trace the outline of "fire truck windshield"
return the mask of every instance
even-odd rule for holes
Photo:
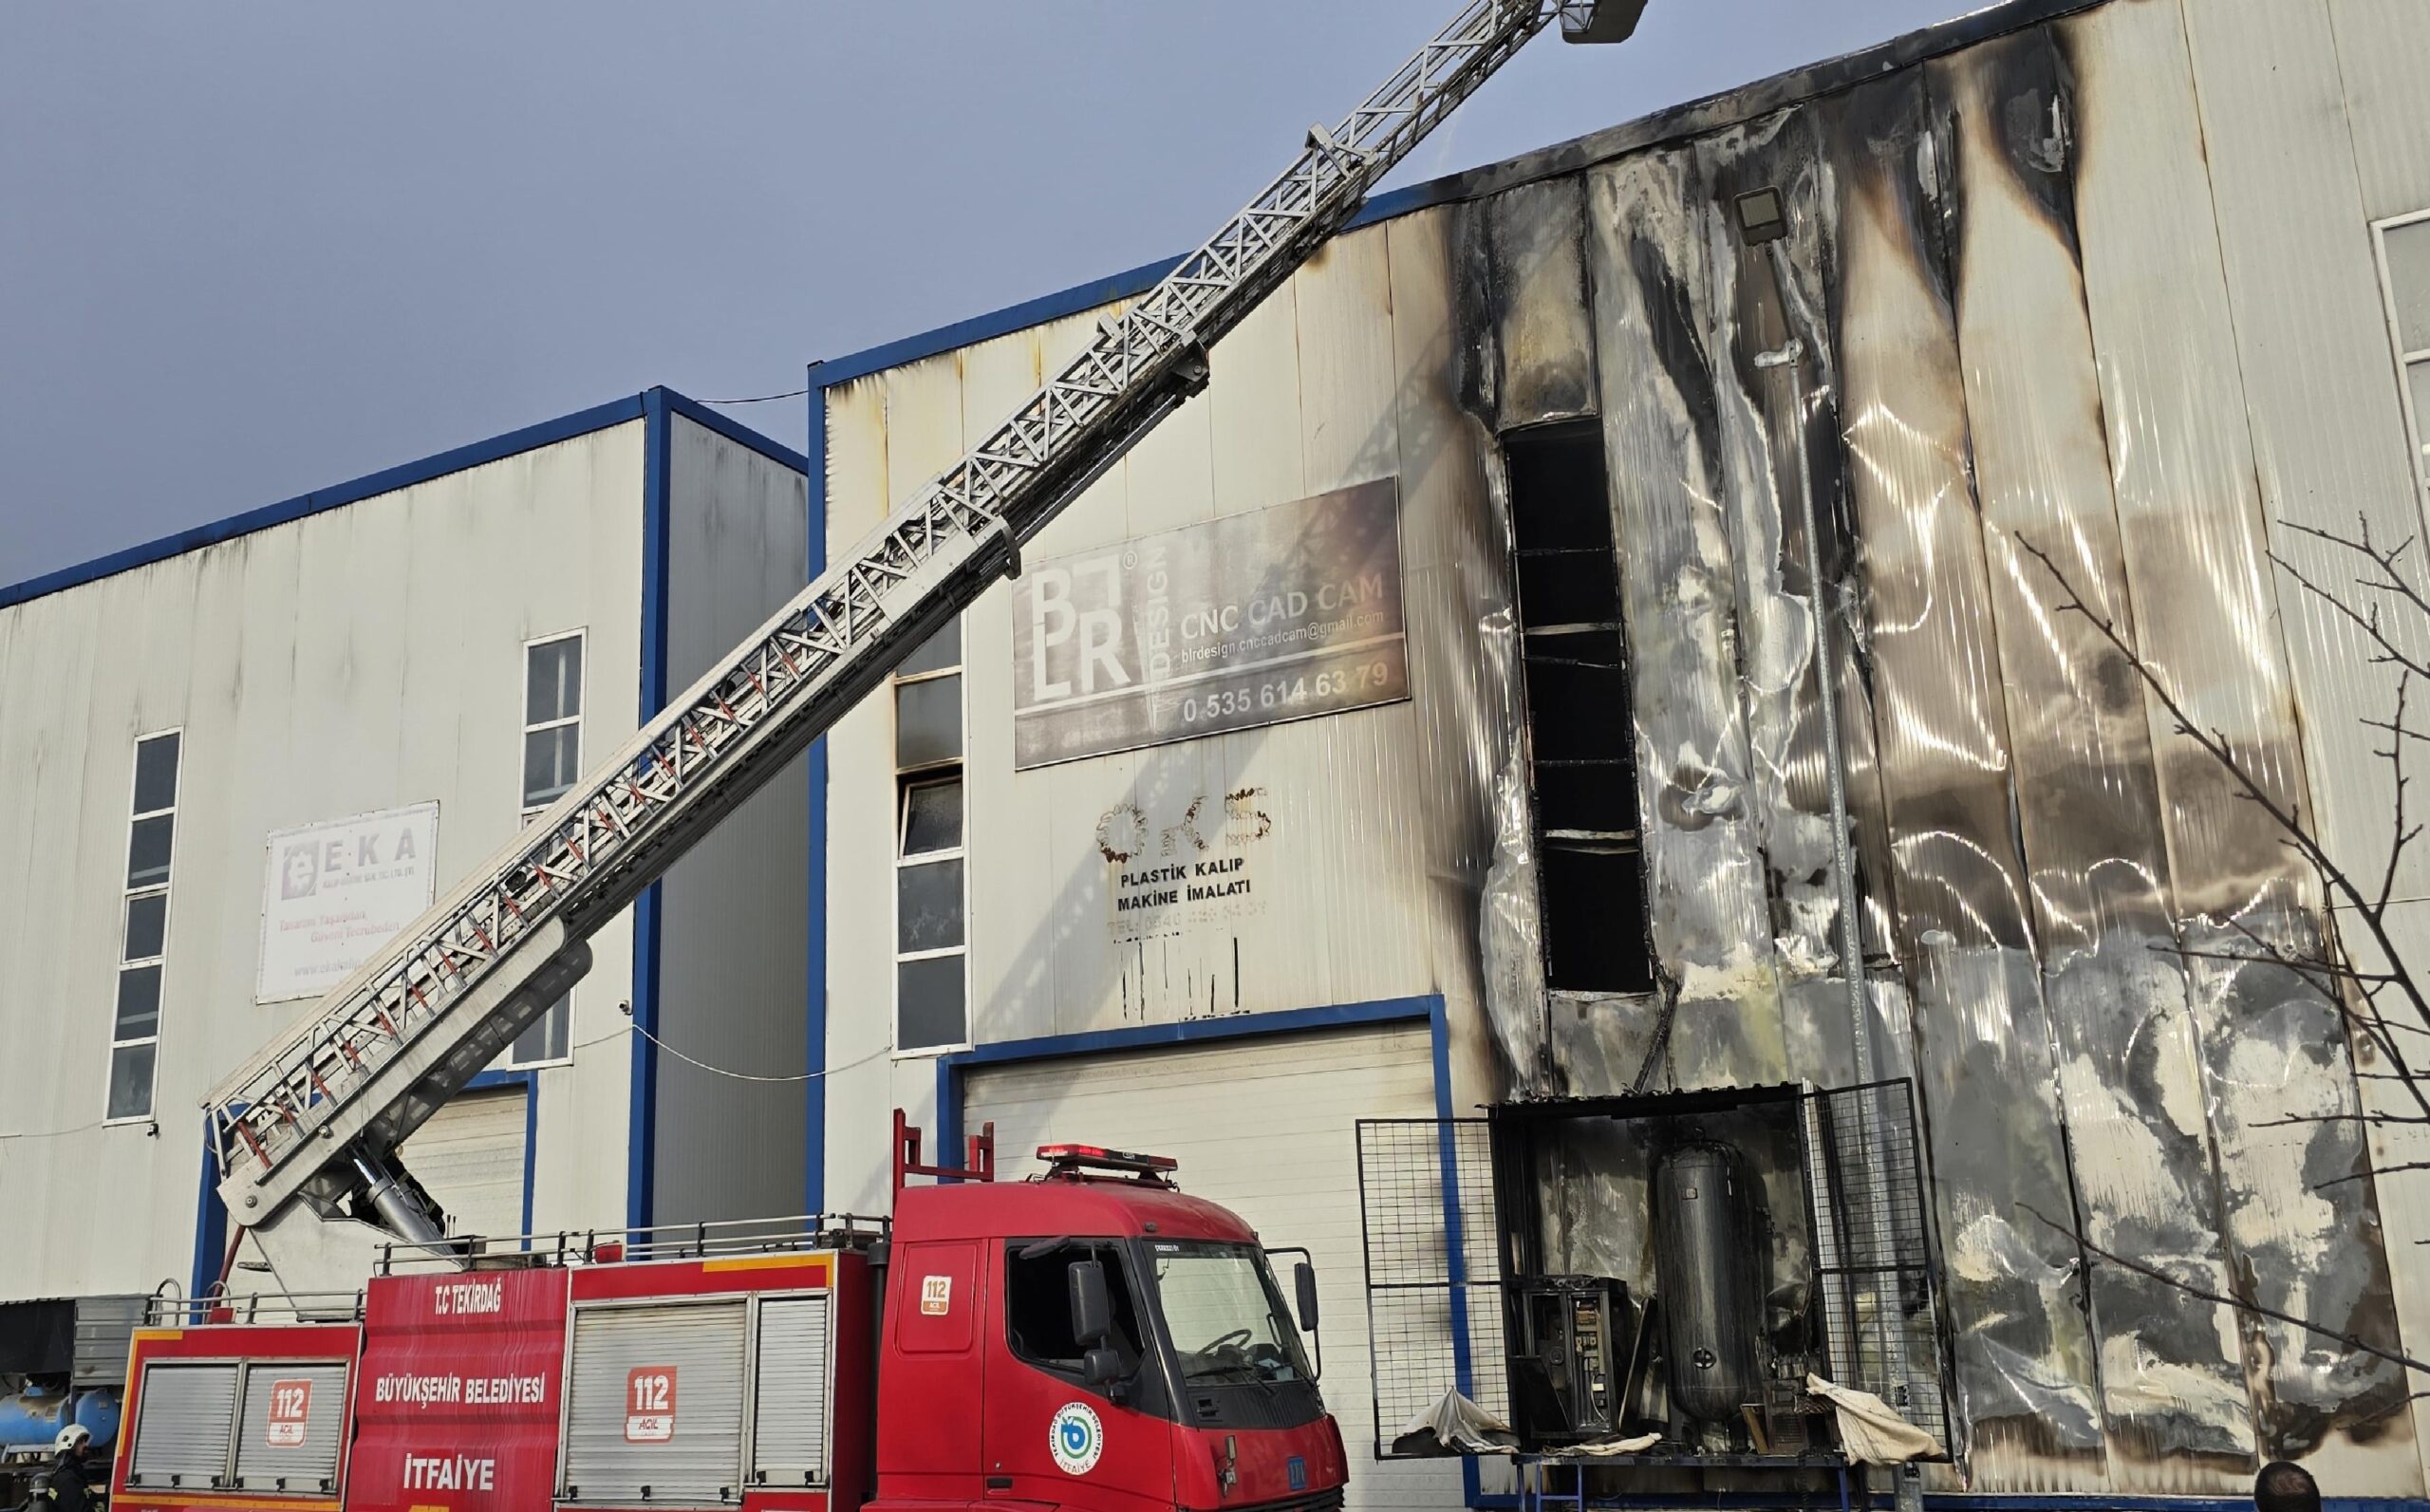
[[[1307,1381],[1311,1376],[1296,1327],[1279,1294],[1261,1249],[1246,1244],[1154,1241],[1149,1244],[1156,1290],[1185,1384]]]

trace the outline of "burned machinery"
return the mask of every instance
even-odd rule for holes
[[[1488,1416],[1506,1422],[1521,1453],[1680,1468],[1830,1465],[1842,1460],[1829,1403],[1809,1391],[1809,1377],[1871,1393],[1948,1449],[1945,1323],[1909,1083],[1898,1080],[1836,1091],[1796,1086],[1505,1103],[1482,1119],[1369,1121],[1359,1130],[1372,1316],[1375,1333],[1378,1442],[1386,1443],[1452,1380]],[[1429,1269],[1422,1255],[1430,1202],[1433,1225],[1462,1230],[1449,1265]]]
[[[1494,1109],[1487,1119],[1513,1425],[1523,1447],[1652,1438],[1640,1455],[1681,1461],[1798,1461],[1835,1449],[1826,1410],[1804,1388],[1811,1375],[1873,1392],[1946,1446],[1940,1314],[1908,1084],[1898,1082],[1838,1091],[1787,1087],[1515,1103]],[[1535,1326],[1530,1311],[1546,1292],[1598,1298],[1606,1357],[1619,1362],[1612,1386],[1598,1393],[1582,1373],[1588,1357]],[[1615,1405],[1601,1421],[1546,1412],[1546,1406],[1602,1399]],[[1549,1393],[1521,1383],[1554,1382]]]

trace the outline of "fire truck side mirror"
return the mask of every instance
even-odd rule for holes
[[[1068,1270],[1071,1317],[1075,1338],[1092,1354],[1109,1343],[1113,1334],[1111,1300],[1103,1263],[1095,1259],[1075,1262]]]
[[[1318,1326],[1319,1312],[1315,1272],[1311,1263],[1304,1260],[1295,1263],[1293,1275],[1299,1328],[1304,1333],[1315,1333]]]

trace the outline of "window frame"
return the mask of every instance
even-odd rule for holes
[[[587,641],[587,625],[533,638],[522,642],[519,707],[522,720],[517,744],[516,793],[518,800],[519,828],[527,828],[558,799],[540,805],[523,804],[523,765],[530,734],[571,725],[575,731],[575,766],[578,784],[588,704],[584,687],[589,667]],[[507,1045],[503,1065],[511,1071],[529,1071],[571,1065],[573,1061],[570,987]],[[529,721],[533,651],[569,641],[577,642],[579,672],[575,681],[577,707],[573,715],[536,722]],[[565,1021],[564,1054],[523,1060],[516,1052],[523,1036],[561,1011]]]
[[[969,836],[972,814],[968,776],[967,615],[959,613],[937,635],[951,631],[956,637],[956,657],[949,664],[888,678],[889,714],[896,720],[889,736],[895,811],[891,849],[895,882],[889,896],[889,1051],[892,1060],[929,1058],[971,1049],[971,970],[970,966]],[[906,1048],[902,1043],[902,968],[907,962],[961,958],[963,1033],[957,1041]],[[902,873],[908,868],[957,861],[963,865],[961,898],[962,941],[958,945],[907,952],[901,945]],[[899,689],[956,678],[957,730],[961,750],[954,758],[900,766]],[[963,810],[958,845],[907,856],[911,791],[950,781],[962,787]]]
[[[119,923],[108,1008],[110,1018],[103,1070],[103,1126],[151,1125],[156,1122],[159,1049],[165,1008],[165,957],[173,912],[172,895],[178,849],[178,816],[180,812],[185,748],[182,724],[140,733],[131,740],[124,844],[122,849]],[[171,820],[168,870],[160,882],[133,885],[129,871],[136,825],[142,821],[165,816]],[[119,1052],[149,1045],[154,1056],[140,1113],[108,1114]],[[172,736],[178,743],[169,801],[165,808],[137,810],[143,745]],[[118,1003],[122,982],[129,971],[150,969],[157,975],[151,1034],[122,1038],[119,1034]],[[160,941],[156,953],[139,958],[128,956],[128,924],[135,903],[154,897],[161,899]]]
[[[562,793],[541,804],[531,803],[523,786],[523,765],[531,734],[571,726],[574,730],[574,782],[578,784],[584,742],[583,737],[588,703],[584,696],[589,665],[586,625],[529,639],[522,643],[516,789],[519,812],[524,825],[566,795]],[[578,674],[575,680],[577,708],[572,715],[534,722],[529,719],[533,651],[570,641],[578,644]]]
[[[1021,1259],[1022,1249],[1061,1238],[1071,1249],[1084,1250],[1102,1263],[1110,1260],[1108,1281],[1118,1321],[1126,1298],[1137,1337],[1133,1342],[1136,1358],[1130,1372],[1118,1380],[1123,1383],[1135,1382],[1158,1362],[1160,1346],[1149,1304],[1150,1293],[1145,1281],[1142,1263],[1131,1243],[1119,1237],[1081,1235],[1013,1237],[1000,1244],[1004,1260],[1000,1280],[1006,1300],[999,1326],[1007,1353],[1019,1363],[1075,1388],[1110,1400],[1112,1383],[1091,1386],[1085,1380],[1084,1360],[1070,1365],[1034,1353],[1015,1335],[1011,1299],[1014,1294],[1013,1267],[1033,1262]]]
[[[2430,207],[2414,212],[2373,221],[2370,226],[2372,247],[2402,413],[2405,426],[2410,468],[2416,481],[2418,509],[2430,499],[2430,455],[2423,450],[2430,441],[2423,429],[2426,417],[2417,412],[2410,381],[2415,367],[2430,369],[2430,347],[2410,350],[2405,347],[2387,241],[2389,232],[2430,222]]]

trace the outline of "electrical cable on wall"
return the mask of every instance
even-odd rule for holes
[[[579,1042],[573,1048],[578,1051],[613,1040],[626,1032],[639,1036],[660,1050],[701,1071],[738,1081],[765,1084],[795,1084],[817,1080],[835,1073],[856,1069],[890,1053],[891,1046],[884,1047],[847,1064],[815,1072],[785,1075],[761,1075],[738,1072],[709,1064],[669,1045],[635,1022],[628,1021],[623,1030]]]

